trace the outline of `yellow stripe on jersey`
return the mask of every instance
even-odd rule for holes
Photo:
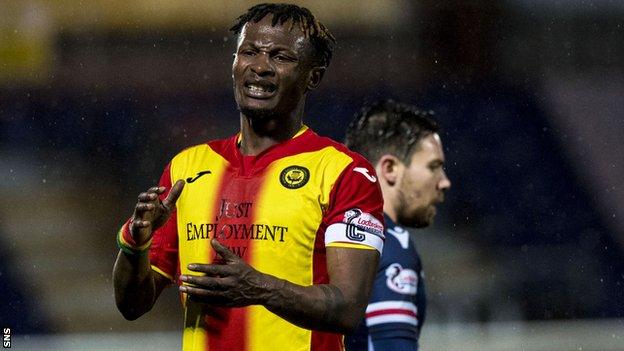
[[[151,265],[152,270],[158,273],[167,278],[173,282],[174,280],[174,278],[173,277],[162,270],[154,265]]]
[[[182,351],[195,351],[199,350],[203,351],[208,349],[206,347],[208,338],[207,332],[204,324],[203,315],[200,306],[197,304],[191,304],[186,306],[184,320],[185,320],[184,327],[182,345]]]
[[[296,284],[307,286],[313,284],[313,259],[315,238],[323,217],[323,210],[329,205],[330,195],[334,185],[342,172],[352,161],[351,157],[330,146],[317,151],[295,155],[276,160],[268,167],[263,186],[259,191],[254,219],[254,223],[269,223],[274,226],[287,228],[283,238],[253,243],[251,263],[259,271],[276,276]],[[249,350],[266,350],[268,345],[273,345],[272,350],[282,349],[284,345],[301,345],[303,351],[310,342],[312,332],[296,326],[270,312],[263,307],[255,306],[249,309],[249,332],[248,336]],[[307,174],[300,174],[301,178],[296,178],[298,173],[293,173],[292,178],[287,180],[289,170],[299,171]]]
[[[177,202],[177,221],[180,268],[181,274],[199,274],[188,269],[188,263],[212,263],[212,248],[207,240],[201,240],[209,235],[209,228],[202,223],[213,223],[216,215],[217,191],[228,164],[224,158],[212,150],[207,144],[192,147],[177,155],[171,162],[171,178],[173,183],[178,179],[185,179],[187,183]],[[206,350],[208,336],[202,321],[203,315],[200,307],[195,303],[187,301],[186,294],[182,294],[182,298],[185,309],[185,327],[183,333],[183,351]]]
[[[214,222],[217,210],[218,194],[214,189],[218,189],[223,175],[228,165],[227,161],[204,143],[186,150],[173,159],[171,165],[171,175],[172,183],[179,179],[189,179],[193,182],[188,181],[177,202],[177,221],[180,264],[181,275],[191,273],[186,266],[190,263],[210,263],[212,259],[211,253],[212,249],[207,240],[196,240],[208,236],[209,227],[191,224],[210,223]]]

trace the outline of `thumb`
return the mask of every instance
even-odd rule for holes
[[[227,262],[233,262],[239,260],[239,257],[230,250],[216,239],[212,238],[210,242],[212,246],[216,253],[217,253]]]
[[[168,210],[171,211],[175,206],[175,204],[181,193],[185,185],[185,184],[184,180],[178,180],[172,187],[169,193],[166,198],[162,201],[163,206]]]

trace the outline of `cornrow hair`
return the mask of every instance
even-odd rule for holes
[[[431,118],[435,113],[430,110],[423,110],[411,105],[390,100],[382,100],[363,107],[355,116],[349,125],[346,132],[345,145],[351,149],[363,155],[372,163],[376,163],[384,154],[391,154],[401,159],[404,163],[409,164],[411,154],[422,139],[427,136],[439,132],[439,125]]]
[[[301,30],[311,43],[315,50],[317,58],[321,66],[328,67],[332,58],[336,40],[327,27],[317,20],[311,12],[306,8],[291,4],[285,4],[263,3],[254,6],[248,9],[247,12],[237,18],[236,23],[229,29],[238,36],[245,24],[251,21],[256,24],[269,14],[272,14],[272,26],[282,25],[291,19],[290,31],[294,25],[298,25]]]

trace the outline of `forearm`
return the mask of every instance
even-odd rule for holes
[[[113,274],[115,297],[117,307],[124,317],[129,320],[136,319],[151,309],[154,303],[156,295],[156,291],[153,272],[150,265],[147,256],[133,256],[125,254],[120,249],[115,264]]]
[[[287,281],[271,277],[275,281],[268,285],[270,289],[267,300],[263,304],[267,309],[294,324],[307,329],[326,331],[345,334],[353,331],[363,316],[366,303],[366,293],[356,296],[346,296],[340,288],[335,285],[329,284],[306,286],[297,285]]]
[[[328,248],[327,253],[329,284],[302,286],[255,270],[216,239],[211,239],[212,248],[224,259],[223,264],[206,264],[190,263],[187,268],[194,274],[183,274],[178,278],[184,283],[178,289],[196,301],[215,306],[232,307],[240,307],[252,305],[261,305],[282,318],[302,328],[340,333],[347,333],[352,331],[363,317],[370,292],[379,254],[374,250],[360,250],[345,248]]]

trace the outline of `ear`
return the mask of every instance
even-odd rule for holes
[[[316,66],[311,69],[309,73],[309,77],[307,87],[307,91],[315,90],[320,84],[326,70],[326,67],[322,66]]]
[[[376,168],[377,174],[381,181],[385,183],[390,186],[394,186],[397,182],[399,175],[401,162],[398,158],[390,154],[386,154],[381,157],[377,163]]]

